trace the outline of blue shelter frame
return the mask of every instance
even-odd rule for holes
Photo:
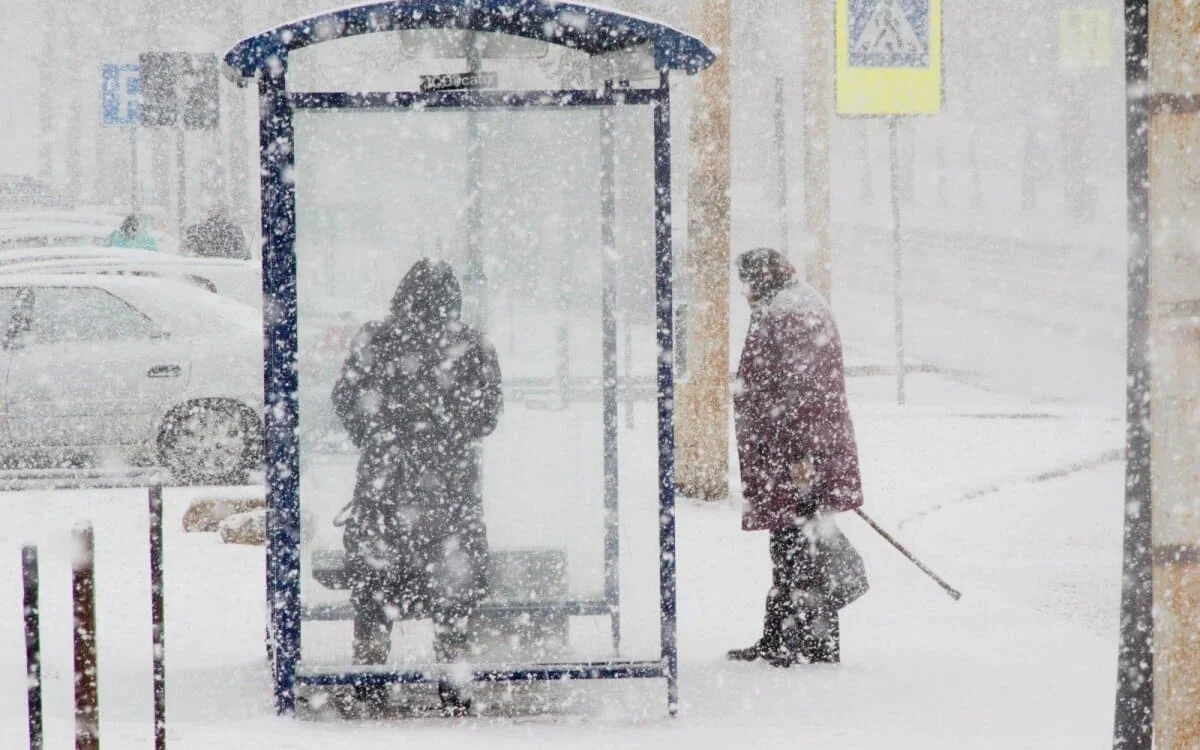
[[[655,243],[659,545],[661,658],[649,661],[610,659],[602,662],[535,664],[475,671],[473,679],[484,682],[608,678],[666,678],[670,713],[675,714],[678,705],[674,489],[670,71],[694,74],[713,64],[715,56],[699,39],[656,22],[589,5],[548,0],[396,0],[334,10],[275,27],[238,43],[224,57],[226,75],[241,87],[257,78],[260,107],[260,157],[265,356],[264,378],[267,499],[266,589],[269,613],[268,640],[277,712],[294,712],[297,686],[435,682],[437,677],[418,670],[311,671],[300,665],[300,635],[302,618],[322,619],[321,612],[305,612],[301,604],[297,340],[297,290],[293,112],[297,110],[429,109],[434,110],[642,106],[653,107],[655,198]],[[289,52],[326,41],[371,33],[444,28],[511,35],[570,48],[593,56],[646,48],[652,57],[659,84],[652,88],[633,88],[623,81],[607,81],[602,89],[517,91],[467,90],[432,92],[288,92]],[[616,417],[615,367],[605,369],[605,405],[606,599],[597,613],[594,603],[563,603],[569,614],[609,614],[613,619],[614,646],[619,641],[618,614],[615,435]],[[605,346],[615,345],[611,289],[605,288]]]

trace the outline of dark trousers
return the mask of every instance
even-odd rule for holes
[[[762,645],[769,649],[799,655],[812,662],[836,662],[840,660],[840,640],[838,610],[827,602],[824,583],[825,573],[817,563],[812,543],[806,533],[805,524],[770,532],[770,552],[773,566],[772,587],[767,596]]]
[[[381,664],[387,661],[391,646],[392,616],[398,609],[394,604],[384,601],[378,591],[352,591],[351,598],[355,613],[353,643],[354,648],[353,659],[356,664]],[[451,606],[432,612],[435,637],[434,645],[435,659],[440,662],[455,662],[466,656],[470,647],[467,623],[471,613],[470,603],[453,602]]]
[[[457,526],[443,525],[443,534],[424,532],[393,535],[386,543],[376,535],[360,534],[348,524],[344,542],[347,550],[347,569],[351,578],[350,597],[354,612],[354,661],[360,664],[380,664],[386,662],[389,654],[393,619],[429,619],[433,621],[435,636],[434,650],[437,662],[454,662],[463,659],[469,651],[469,621],[476,606],[486,593],[487,539],[484,524],[476,522]]]
[[[353,640],[353,659],[355,664],[382,664],[387,661],[391,646],[392,616],[398,609],[384,601],[379,591],[352,590],[351,598],[355,609]],[[470,607],[456,607],[452,612],[433,612],[434,632],[434,653],[436,662],[451,663],[464,659],[470,651],[470,638],[465,626],[470,614]],[[354,686],[354,694],[358,701],[380,708],[387,704],[389,689],[383,685],[360,685]]]

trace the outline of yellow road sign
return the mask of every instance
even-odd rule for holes
[[[1108,9],[1095,7],[1078,7],[1060,10],[1059,59],[1062,68],[1071,70],[1088,68],[1105,67],[1112,63],[1111,15]]]
[[[885,116],[937,114],[941,111],[943,95],[941,17],[941,0],[837,0],[835,19],[836,68],[835,73],[836,113],[842,116]]]

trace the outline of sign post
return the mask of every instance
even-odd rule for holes
[[[785,104],[785,79],[778,76],[775,80],[774,103],[774,136],[775,144],[778,211],[780,220],[780,244],[779,249],[786,257],[790,257],[789,216],[789,203],[787,171],[787,126]]]
[[[1063,184],[1065,204],[1071,216],[1082,221],[1094,217],[1096,200],[1095,189],[1088,167],[1090,146],[1086,138],[1080,136],[1090,131],[1091,108],[1089,104],[1088,92],[1097,81],[1097,72],[1110,67],[1113,59],[1111,9],[1107,7],[1082,5],[1059,10],[1058,60],[1062,83],[1059,106],[1061,114],[1063,159]]]
[[[898,188],[899,164],[899,117],[940,114],[944,97],[942,66],[941,0],[837,0],[835,16],[835,89],[836,113],[842,117],[888,117],[891,190],[891,230],[893,249],[895,337],[898,404],[905,403],[905,365],[902,281],[902,250]]]
[[[906,364],[904,341],[904,327],[902,281],[902,243],[900,231],[899,164],[899,117],[889,117],[889,163],[891,218],[891,236],[893,248],[894,333],[897,380],[897,403],[903,405],[906,399],[905,388]]]
[[[218,126],[219,112],[217,57],[213,54],[197,54],[173,52],[148,52],[139,56],[141,84],[140,124],[146,127],[174,128],[176,132],[177,191],[179,235],[184,240],[187,207],[186,130],[213,130]]]
[[[131,211],[136,211],[139,207],[138,172],[138,144],[137,131],[140,115],[140,83],[139,66],[135,64],[102,64],[101,69],[101,123],[106,126],[124,126],[128,128],[130,153],[129,166],[130,200]]]

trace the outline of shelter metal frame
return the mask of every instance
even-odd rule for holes
[[[673,275],[671,208],[670,70],[698,73],[716,58],[698,39],[658,23],[593,6],[549,0],[393,0],[332,11],[285,24],[240,42],[225,55],[226,75],[240,86],[256,77],[260,104],[260,169],[265,355],[264,375],[267,500],[266,584],[268,611],[268,640],[277,712],[292,713],[296,705],[296,687],[431,682],[439,676],[423,670],[363,667],[341,670],[306,668],[300,661],[301,620],[335,616],[301,604],[298,406],[295,185],[294,112],[298,110],[354,111],[558,109],[573,107],[651,106],[653,115],[658,481],[659,521],[660,659],[644,661],[619,659],[580,663],[540,663],[474,670],[473,679],[481,682],[623,678],[666,678],[670,714],[678,707],[674,486]],[[445,28],[520,36],[599,55],[641,49],[652,55],[658,87],[635,89],[620,79],[609,80],[599,90],[463,90],[432,92],[288,92],[286,81],[289,51],[330,40],[374,32]],[[569,614],[608,614],[612,621],[614,650],[620,644],[616,475],[616,335],[612,262],[605,260],[603,297],[605,478],[605,601],[541,604]],[[613,245],[611,148],[606,148],[602,168],[602,246]],[[612,117],[602,118],[609,142]]]

